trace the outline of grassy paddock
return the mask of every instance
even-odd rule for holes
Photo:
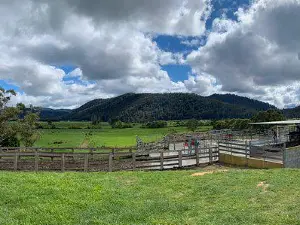
[[[0,172],[0,224],[196,224],[300,224],[299,212],[300,202],[300,170],[279,170],[231,170],[227,172],[221,172],[195,177],[190,176],[197,171],[141,172],[103,173],[22,173]],[[258,186],[263,181],[266,187]]]
[[[165,128],[149,129],[141,128],[137,126],[133,128],[121,129],[112,129],[109,125],[105,125],[100,129],[43,129],[39,130],[41,134],[41,138],[35,144],[35,146],[42,147],[89,147],[102,146],[117,147],[132,146],[136,144],[136,135],[138,135],[143,141],[147,142],[156,141],[162,138],[163,136],[175,131],[175,132],[182,133],[189,131],[184,127],[169,127]],[[199,127],[199,131],[206,131],[212,128],[209,126]],[[62,123],[62,125],[67,126],[66,123]]]

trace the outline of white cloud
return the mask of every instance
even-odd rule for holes
[[[193,39],[191,40],[185,40],[181,41],[181,44],[191,47],[198,47],[203,44],[203,41],[199,39]]]
[[[75,69],[66,75],[68,77],[82,77],[83,74],[81,69],[79,68],[77,68]]]
[[[187,81],[186,79],[184,82],[187,89],[191,92],[196,93],[207,96],[221,91],[222,86],[216,83],[216,79],[212,76],[207,74],[190,74]]]
[[[300,0],[255,0],[248,9],[239,9],[236,13],[239,21],[234,21],[222,16],[216,19],[204,45],[184,58],[182,54],[162,51],[152,39],[155,34],[182,35],[182,44],[190,46],[199,46],[203,35],[207,34],[205,23],[212,9],[210,0],[166,0],[162,1],[134,0],[120,1],[116,0],[104,1],[92,0],[88,1],[74,0],[25,0],[21,2],[16,0],[3,0],[0,5],[0,20],[5,21],[0,28],[0,79],[10,80],[24,92],[16,100],[37,105],[59,107],[73,107],[95,98],[108,97],[127,92],[193,92],[206,95],[216,92],[231,92],[267,101],[281,107],[299,103],[300,77],[300,63],[299,59],[300,45],[300,25]],[[161,69],[161,65],[189,63],[194,70],[187,80],[180,82],[173,82],[168,74]],[[68,74],[58,68],[65,65],[73,65],[76,69]]]
[[[151,35],[163,34],[174,35],[203,35],[205,31],[205,23],[211,11],[210,0],[170,0],[158,1],[134,0],[120,1],[116,0],[104,1],[92,0],[88,1],[72,0],[25,0],[21,2],[16,0],[10,1],[2,1],[0,5],[0,19],[7,22],[0,27],[0,79],[10,80],[24,92],[17,97],[15,101],[22,101],[36,105],[58,107],[74,107],[94,98],[107,97],[131,91],[146,92],[187,91],[183,82],[172,82],[167,73],[161,70],[160,65],[184,63],[183,55],[175,54],[161,51],[153,41]],[[76,69],[67,75],[58,67],[72,64]],[[64,78],[68,78],[66,82]],[[80,81],[71,80],[76,79]]]
[[[214,20],[212,31],[208,36],[206,45],[198,50],[191,53],[187,58],[187,62],[192,65],[193,69],[199,74],[204,72],[213,75],[222,86],[222,91],[236,93],[254,97],[260,100],[265,100],[280,107],[294,103],[299,104],[299,99],[300,63],[298,56],[300,45],[300,27],[298,23],[300,19],[300,0],[256,0],[248,10],[243,9],[239,9],[237,13],[238,21],[234,21],[224,18],[219,18]]]

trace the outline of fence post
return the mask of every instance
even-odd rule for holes
[[[16,172],[18,165],[18,152],[15,152],[14,163],[14,169]]]
[[[113,158],[114,160],[115,150],[115,149],[113,148],[111,153],[112,153]]]
[[[195,148],[196,160],[196,165],[198,168],[200,163],[199,160],[199,149],[197,144],[195,144]]]
[[[51,151],[52,155],[54,153],[54,149],[52,147]],[[51,160],[53,163],[54,158],[55,157],[51,156]]]
[[[65,155],[64,152],[61,156],[61,172],[65,172]]]
[[[231,165],[233,165],[233,151],[232,144],[227,145],[230,146],[231,156]]]
[[[263,147],[263,169],[265,169],[265,163],[266,155],[266,151]]]
[[[178,152],[178,165],[180,169],[182,166],[182,150],[181,150],[179,151]]]
[[[174,149],[175,152],[176,150],[176,145],[175,138],[173,136]]]
[[[248,141],[245,141],[245,166],[248,167]]]
[[[283,154],[282,158],[283,164],[283,168],[285,168],[286,164],[285,166],[286,162],[286,143],[284,143],[283,148]]]
[[[209,147],[209,164],[212,164],[212,149],[213,148]]]
[[[21,149],[22,148],[18,148],[17,151],[19,153],[18,160],[21,160],[21,155],[20,157]]]
[[[72,154],[73,158],[72,156],[73,160],[75,160],[74,155],[74,148],[72,148]]]
[[[162,151],[160,154],[160,169],[163,170],[164,168],[164,156]]]
[[[134,172],[136,169],[136,153],[132,153],[132,168]]]
[[[89,154],[87,153],[83,156],[85,156],[84,159],[84,172],[88,172],[89,157]]]
[[[112,168],[113,164],[112,166],[113,162],[113,154],[111,153],[109,153],[109,165],[108,172],[112,172],[113,171]]]
[[[90,157],[93,162],[94,159],[94,153],[95,149],[91,148],[90,147],[89,152],[91,157]]]
[[[37,172],[39,168],[38,167],[39,161],[39,157],[38,150],[36,150],[35,153],[35,171]]]
[[[217,143],[217,147],[218,157],[218,163],[220,159],[220,142],[218,139]]]

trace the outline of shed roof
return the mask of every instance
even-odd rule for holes
[[[250,123],[250,125],[295,125],[300,124],[300,120],[288,120],[284,121],[278,121],[266,122]]]

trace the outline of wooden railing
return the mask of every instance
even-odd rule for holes
[[[198,166],[202,164],[209,164],[218,161],[218,150],[215,146],[214,148],[196,149],[192,152],[186,150],[149,153],[137,153],[134,148],[0,148],[0,169],[4,170],[27,171],[84,171],[109,171],[107,172],[123,170],[150,170],[155,169],[159,170]]]
[[[218,145],[219,152],[222,153],[238,156],[248,158],[252,157],[261,159],[265,161],[283,161],[283,154],[284,148],[273,148],[270,146],[254,146],[250,144],[252,143],[247,141],[243,143],[241,142],[232,142],[227,141],[229,142],[219,142]]]

